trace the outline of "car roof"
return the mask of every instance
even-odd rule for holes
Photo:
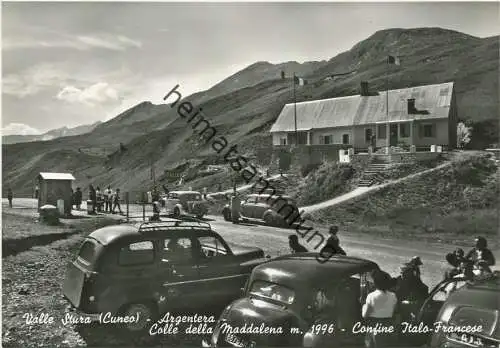
[[[500,273],[496,273],[489,278],[475,281],[468,283],[450,295],[445,304],[454,306],[465,305],[471,305],[475,307],[492,309],[496,309],[500,310],[500,300],[499,296],[500,288]]]
[[[373,270],[379,268],[375,262],[360,258],[350,256],[338,255],[334,255],[328,260],[322,263],[318,261],[319,253],[299,253],[281,256],[270,260],[258,266],[254,269],[252,279],[266,280],[272,282],[295,288],[298,282],[305,283],[311,287],[318,285],[324,284],[326,279],[334,280],[339,278]]]
[[[169,193],[184,194],[196,194],[200,195],[202,194],[198,191],[172,191]]]
[[[105,245],[146,235],[149,233],[160,232],[167,232],[173,235],[180,234],[189,230],[191,235],[199,233],[204,235],[207,232],[215,233],[211,228],[210,224],[201,222],[192,222],[176,220],[168,220],[170,221],[151,222],[147,222],[132,224],[126,224],[109,226],[98,229],[88,235],[88,237],[97,240],[100,244]]]

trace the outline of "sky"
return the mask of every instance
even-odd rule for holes
[[[454,3],[405,2],[337,3],[242,3],[116,2],[112,3],[76,2],[3,2],[2,6],[2,134],[34,134],[65,126],[70,127],[107,120],[142,101],[160,104],[164,95],[178,83],[183,96],[207,89],[234,73],[258,61],[277,63],[288,61],[318,61],[328,59],[352,47],[378,30],[393,28],[439,27],[455,30],[479,37],[499,35],[499,2],[477,3],[458,2]]]

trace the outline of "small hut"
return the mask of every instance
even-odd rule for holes
[[[64,200],[64,215],[68,216],[71,215],[72,203],[72,183],[75,179],[73,175],[69,173],[57,173],[41,172],[37,178],[39,189],[40,189],[38,199],[38,208],[39,208],[46,204],[50,204],[57,207],[57,200]]]

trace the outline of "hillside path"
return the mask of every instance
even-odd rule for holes
[[[379,190],[388,186],[400,183],[414,178],[430,172],[436,171],[451,165],[451,162],[446,162],[436,167],[418,172],[404,177],[381,184],[368,187],[359,187],[343,195],[309,206],[299,207],[299,211],[302,210],[306,213],[312,212],[339,204],[368,193]]]
[[[233,191],[233,189],[228,189],[228,190],[217,192],[208,193],[207,196],[209,197],[213,195],[224,194],[231,194]],[[250,188],[256,184],[254,183],[250,184],[249,184],[237,187],[236,189],[238,192],[243,191]],[[268,179],[276,179],[280,177],[281,175],[279,174],[275,175],[264,179],[270,180]],[[286,178],[286,174],[283,174],[282,176]]]

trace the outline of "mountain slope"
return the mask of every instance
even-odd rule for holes
[[[62,137],[73,136],[88,133],[93,130],[101,124],[101,120],[97,122],[89,125],[83,125],[72,128],[64,127],[52,130],[42,134],[36,135],[14,135],[2,136],[2,144],[11,144],[25,142],[45,141],[54,139]]]
[[[487,121],[496,126],[498,114],[498,90],[499,44],[498,37],[482,39],[438,28],[418,29],[397,29],[381,31],[327,62],[310,62],[301,65],[301,75],[309,79],[310,83],[296,88],[297,101],[316,99],[358,94],[360,81],[368,81],[372,90],[385,90],[388,67],[386,61],[387,54],[398,54],[402,56],[401,66],[391,66],[388,74],[390,89],[451,81],[455,82],[459,118],[476,122],[473,129],[481,131],[471,137],[477,146],[496,142],[497,132]],[[72,152],[79,161],[73,170],[79,186],[85,187],[89,183],[118,186],[125,190],[141,190],[151,185],[150,164],[154,163],[158,178],[164,178],[164,172],[182,165],[194,172],[204,164],[224,163],[223,154],[218,154],[210,147],[202,145],[185,119],[179,117],[176,110],[169,105],[155,105],[144,102],[100,125],[88,134],[42,142],[7,145],[3,147],[4,184],[12,185],[18,192],[31,191],[31,184],[27,177],[21,180],[20,169],[32,173],[30,163],[47,154],[63,150]],[[268,131],[284,105],[293,101],[292,81],[290,77],[281,80],[280,73],[285,67],[299,71],[298,63],[288,62],[283,65],[258,62],[229,77],[207,91],[194,94],[184,99],[193,102],[195,108],[202,107],[206,117],[217,130],[218,135],[225,135],[230,146],[237,145],[239,153],[258,156],[257,160],[264,165],[270,160],[271,140]],[[353,73],[327,80],[323,77],[350,71]],[[57,165],[69,163],[64,154]],[[120,142],[126,147],[120,150]],[[52,169],[47,163],[45,170]],[[37,163],[37,170],[42,169]]]

